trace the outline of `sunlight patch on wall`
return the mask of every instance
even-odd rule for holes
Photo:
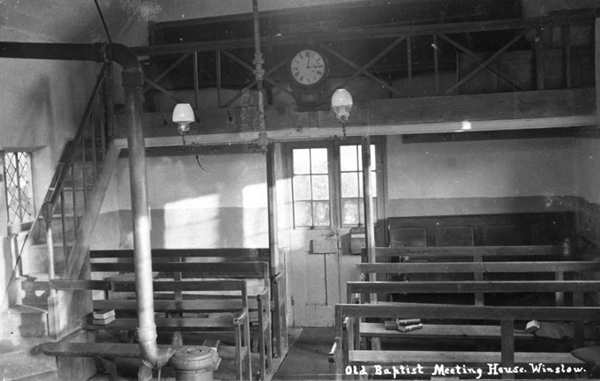
[[[162,245],[166,248],[208,248],[219,247],[221,240],[223,222],[221,216],[220,195],[216,194],[212,194],[203,196],[170,202],[165,204],[164,209],[164,224],[162,230],[163,236]],[[157,234],[161,234],[155,225],[153,231]],[[153,221],[154,226],[158,221]]]

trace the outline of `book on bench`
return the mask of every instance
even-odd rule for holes
[[[98,319],[94,318],[92,319],[92,323],[95,325],[106,325],[110,323],[115,320],[115,315],[113,315],[103,319]]]
[[[396,324],[399,326],[404,326],[420,324],[421,322],[421,320],[417,318],[409,319],[403,319],[399,318],[397,319],[396,320]]]
[[[417,323],[419,324],[405,325],[398,325],[398,331],[403,332],[408,332],[424,328],[422,323]]]
[[[527,322],[524,332],[529,333],[533,332],[539,329],[540,328],[540,324],[539,322],[535,320],[530,320],[532,321]]]
[[[105,310],[94,311],[93,314],[93,319],[106,319],[112,317],[114,318],[115,316],[115,310],[113,309],[103,309]]]

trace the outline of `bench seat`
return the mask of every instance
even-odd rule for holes
[[[217,330],[222,329],[230,331],[243,323],[235,321],[237,317],[227,316],[225,317],[191,318],[190,317],[180,318],[156,318],[155,321],[156,326],[159,331],[196,331]],[[99,330],[134,330],[138,328],[138,319],[134,318],[119,318],[107,324],[98,324],[88,323],[84,326],[88,329]]]
[[[243,308],[242,303],[239,299],[235,299],[221,300],[217,299],[195,300],[182,300],[154,299],[154,310],[157,312],[209,312],[213,313],[238,311]],[[113,299],[106,300],[94,300],[93,303],[94,310],[113,309],[120,311],[128,311],[133,312],[137,311],[137,300]]]
[[[60,342],[46,343],[41,345],[41,349],[44,354],[51,356],[78,357],[92,357],[115,358],[140,358],[141,356],[139,345],[135,343],[82,343]],[[236,357],[234,346],[228,346],[220,345],[218,349],[219,357],[223,359],[232,360]],[[169,348],[176,350],[198,347],[196,346],[191,346],[157,345],[161,349]]]
[[[348,354],[350,363],[358,365],[397,365],[411,363],[424,365],[447,364],[476,364],[501,363],[501,353],[497,352],[465,351],[414,351],[392,350],[351,350]],[[549,352],[514,352],[514,364],[527,364],[531,363],[536,364],[564,364],[584,366],[585,362],[576,358],[569,353]]]
[[[422,328],[417,330],[406,332],[401,332],[397,330],[386,330],[383,323],[378,323],[360,322],[360,337],[367,337],[392,338],[417,338],[440,339],[450,339],[454,338],[480,340],[491,340],[498,339],[501,335],[501,330],[499,326],[481,325],[463,325],[441,324],[424,324]],[[516,331],[514,333],[515,339],[532,339],[535,337],[533,333],[528,333]]]

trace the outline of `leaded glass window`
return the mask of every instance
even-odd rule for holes
[[[4,155],[4,166],[5,186],[8,214],[8,223],[11,224],[21,222],[25,222],[33,220],[33,208],[31,182],[31,175],[30,154],[26,152],[6,152]]]

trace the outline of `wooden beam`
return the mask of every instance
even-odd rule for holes
[[[361,293],[398,294],[403,293],[436,294],[477,293],[545,293],[564,292],[578,293],[582,299],[583,292],[596,292],[600,286],[600,281],[508,281],[421,281],[399,282],[392,281],[372,282],[352,281],[347,283],[349,289],[347,293]],[[581,303],[575,306],[583,306],[582,301]]]
[[[472,273],[478,271],[489,273],[555,273],[556,271],[573,272],[592,272],[600,270],[600,262],[586,261],[553,261],[521,262],[485,262],[477,263],[473,262],[417,263],[408,262],[402,263],[378,263],[358,264],[357,267],[360,273],[384,273],[388,274],[395,273]]]
[[[595,115],[582,116],[545,118],[518,120],[498,120],[471,122],[473,131],[492,131],[549,128],[556,128],[590,126],[598,123]],[[430,133],[444,133],[460,131],[462,125],[458,122],[448,122],[444,123],[433,123],[394,125],[384,125],[376,127],[354,127],[348,128],[347,137],[357,137],[379,135],[378,136]],[[340,134],[339,126],[332,128],[320,128],[290,129],[267,132],[267,138],[274,141],[283,142],[322,139],[332,139],[339,138]],[[206,145],[246,144],[256,141],[258,137],[258,132],[228,133],[204,135],[190,135],[186,137],[187,144]],[[146,147],[174,146],[181,146],[181,136],[158,136],[146,138],[145,143]],[[127,147],[126,138],[115,139],[115,146],[122,148]]]
[[[329,41],[350,41],[408,36],[420,36],[436,34],[449,34],[520,29],[531,29],[541,27],[547,27],[552,23],[560,24],[569,23],[573,24],[582,23],[589,23],[593,18],[592,12],[584,14],[524,19],[500,20],[481,21],[465,23],[457,23],[418,25],[378,28],[365,28],[339,31],[334,33],[330,32],[319,32],[288,35],[265,36],[260,39],[265,46],[271,46],[295,44],[303,44],[311,40],[324,42]],[[162,55],[201,51],[228,50],[254,47],[254,37],[232,40],[220,40],[161,45],[132,47],[131,49],[137,56]]]
[[[356,104],[353,108],[347,131],[349,136],[465,132],[530,129],[597,125],[595,88],[555,90],[501,93],[480,95],[461,95],[441,97],[382,99]],[[298,112],[295,104],[265,107],[265,122],[269,138],[281,141],[290,140],[329,138],[340,135],[339,123],[331,111],[315,111],[318,117],[311,119],[308,112]],[[201,110],[198,122],[191,123],[191,131],[186,137],[187,142],[203,145],[236,142],[249,142],[258,138],[245,121],[252,118],[244,117],[256,112],[255,108],[234,107],[227,109],[222,108]],[[162,113],[145,113],[144,118],[144,135],[149,145],[181,145],[181,139],[174,125],[167,120],[171,117]],[[122,118],[118,132],[121,138],[125,138],[125,126]],[[175,137],[172,141],[160,141],[166,137]]]

